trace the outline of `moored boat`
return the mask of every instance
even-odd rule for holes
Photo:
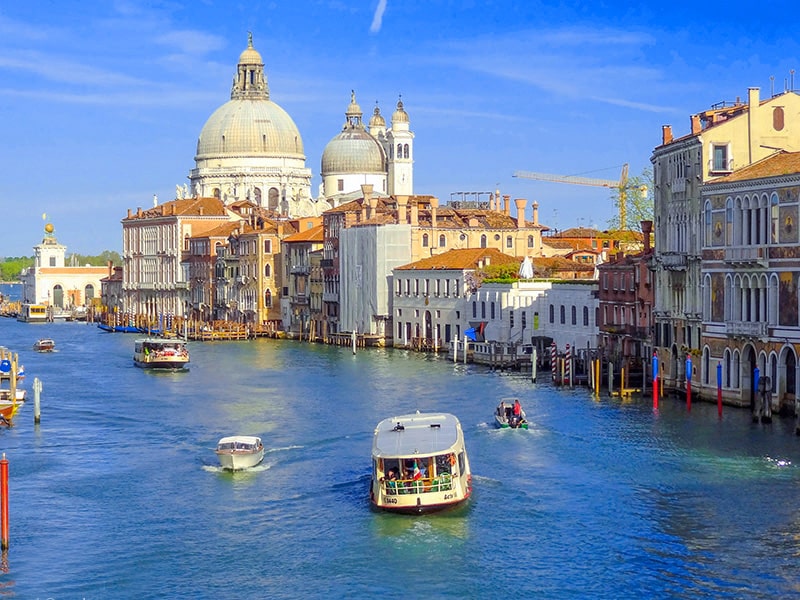
[[[497,407],[494,414],[495,424],[497,428],[525,429],[530,428],[525,413],[522,408],[518,398],[503,398]]]
[[[26,322],[38,322],[43,323],[48,321],[47,306],[36,304],[26,304],[21,304],[20,312],[19,312],[16,320]]]
[[[374,432],[372,454],[372,473],[370,497],[373,506],[383,510],[413,514],[437,511],[460,504],[470,497],[472,490],[472,478],[462,430],[459,420],[450,413],[417,413],[386,418],[378,424]]]
[[[230,436],[221,438],[217,445],[216,451],[221,467],[224,469],[235,471],[250,468],[256,466],[263,460],[264,454],[264,447],[260,438],[256,436],[243,436]]]
[[[34,350],[40,352],[53,352],[55,349],[55,344],[54,340],[48,338],[44,338],[36,341],[33,347]]]
[[[142,368],[178,370],[183,369],[189,361],[189,354],[186,344],[183,340],[151,338],[136,339],[133,358],[135,365]]]

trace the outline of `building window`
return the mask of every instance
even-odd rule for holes
[[[506,247],[510,249],[511,248],[513,248],[513,240],[512,236],[507,236],[506,241]]]
[[[725,245],[733,245],[733,229],[734,223],[733,206],[733,202],[731,198],[727,198],[726,203],[725,218],[726,222],[725,227],[726,227],[725,234]]]
[[[554,305],[550,305],[549,308],[549,320],[552,325],[555,321],[554,310]]]
[[[583,309],[583,325],[586,327],[590,326],[589,325],[589,308],[585,306]]]
[[[337,182],[337,189],[339,192],[343,192],[344,190],[344,180],[342,179],[338,179]]]
[[[524,309],[521,314],[521,324],[523,331],[526,327],[526,317],[527,313]],[[513,310],[512,313],[513,315]]]
[[[573,305],[571,308],[571,317],[572,325],[577,325],[577,310],[576,306]]]
[[[271,290],[267,289],[265,292],[265,307],[267,308],[271,308],[272,306],[272,297]]]
[[[490,305],[490,317],[493,321],[495,318],[495,302],[491,302]]]
[[[534,248],[534,236],[529,234],[527,244],[528,248]]]
[[[772,244],[777,244],[779,240],[778,227],[779,229],[779,214],[778,197],[776,193],[773,193],[770,198],[770,240]]]
[[[439,237],[439,247],[442,248],[446,247],[446,236],[443,234],[442,233]]]
[[[272,240],[268,239],[264,241],[264,253],[267,254],[271,254],[272,250]]]
[[[406,160],[407,159],[410,157],[410,152],[409,145],[407,144],[405,144],[403,148],[404,152],[403,151],[403,156]]]
[[[486,248],[487,246],[487,236],[484,234],[482,234],[480,240],[480,247],[482,248]]]
[[[509,312],[509,320],[510,328],[513,329],[514,327],[514,312],[515,311],[511,310]]]
[[[561,304],[560,309],[560,323],[565,325],[566,321],[566,315],[565,306]]]
[[[729,149],[728,145],[716,145],[712,145],[711,172],[729,172],[731,168],[729,157]]]
[[[486,318],[486,305],[485,301],[482,301],[481,304],[481,318],[484,319]]]
[[[266,264],[264,268],[264,276],[267,278],[271,277],[271,266],[270,264]]]
[[[773,111],[773,128],[777,131],[782,131],[784,127],[784,107],[775,107]]]
[[[429,240],[428,235],[426,232],[422,237],[422,246],[424,247],[428,247],[429,245]]]

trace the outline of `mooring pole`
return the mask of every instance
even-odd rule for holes
[[[33,389],[34,391],[34,423],[39,425],[40,421],[40,394],[43,388],[42,384],[38,377],[34,379]]]
[[[717,399],[718,415],[721,419],[723,410],[722,401],[722,367],[721,362],[718,362],[717,369]]]
[[[659,386],[658,381],[659,365],[658,354],[654,350],[652,361],[653,385],[653,409],[657,411],[659,407],[658,398],[658,390]]]
[[[5,453],[3,453],[0,462],[0,547],[4,550],[9,549],[9,519],[8,478],[9,468]]]
[[[686,364],[686,391],[687,411],[691,411],[691,388],[692,366],[691,355],[687,353]]]
[[[537,377],[537,359],[538,361],[537,352],[537,348],[534,346],[532,349],[531,361],[532,371],[531,379],[535,384]]]

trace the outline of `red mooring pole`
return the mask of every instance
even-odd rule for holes
[[[658,355],[654,351],[652,359],[653,383],[653,409],[657,411],[658,409],[658,394],[659,390],[658,363]]]
[[[8,478],[9,468],[5,453],[3,453],[0,462],[0,546],[4,550],[9,549],[9,515]]]

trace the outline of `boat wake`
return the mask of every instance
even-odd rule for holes
[[[228,469],[225,469],[220,466],[208,465],[203,465],[202,469],[207,472],[214,473],[223,473],[227,474],[244,473],[255,473],[268,471],[272,468],[272,464],[262,463],[253,467],[232,471]]]

